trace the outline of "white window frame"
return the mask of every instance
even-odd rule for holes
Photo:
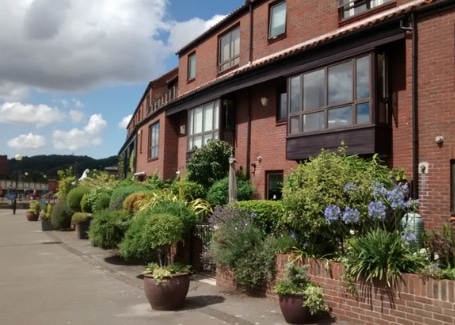
[[[160,125],[160,121],[156,121],[149,126],[149,159],[158,159],[159,157],[159,151]]]
[[[269,12],[269,36],[268,34],[269,39],[274,39],[286,33],[287,10],[287,6],[286,1],[282,1],[275,4],[270,7]],[[278,11],[279,9],[283,10],[284,5],[284,14],[282,11]],[[281,17],[282,22],[276,20],[280,20]]]
[[[188,150],[191,151],[204,145],[211,139],[219,139],[220,111],[220,104],[219,99],[199,106],[188,111]]]
[[[188,81],[194,80],[196,77],[196,53],[194,52],[188,55]]]
[[[240,26],[236,26],[236,27],[225,33],[219,37],[219,61],[218,59],[219,64],[218,68],[220,72],[224,71],[239,64],[240,50]],[[228,50],[229,54],[224,58],[224,52],[222,46],[225,42],[228,46]]]

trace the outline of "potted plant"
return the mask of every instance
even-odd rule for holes
[[[39,218],[40,213],[41,209],[41,205],[39,201],[37,200],[30,200],[29,207],[26,211],[26,217],[28,221],[37,221]]]
[[[42,231],[49,231],[53,230],[53,228],[51,220],[51,216],[53,205],[50,203],[49,202],[46,206],[45,211],[41,211],[40,216],[41,221],[41,225]]]
[[[88,232],[90,225],[92,219],[91,214],[83,212],[76,212],[72,215],[71,222],[72,224],[76,226],[77,233],[78,237],[78,239],[88,239]]]
[[[284,279],[277,281],[274,290],[279,296],[279,303],[281,311],[286,322],[292,324],[299,324],[306,323],[310,320],[311,316],[328,310],[324,300],[322,288],[312,281],[308,273],[308,265],[295,265],[295,263],[289,262],[286,265],[286,271]]]

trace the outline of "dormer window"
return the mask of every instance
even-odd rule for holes
[[[219,39],[219,72],[226,70],[239,64],[240,46],[240,27],[238,26],[233,29],[222,35]]]
[[[286,30],[286,1],[282,1],[275,4],[270,7],[269,18],[269,39],[274,39],[285,34]]]
[[[340,19],[343,20],[348,19],[352,17],[363,13],[388,3],[395,2],[395,0],[339,0],[339,5]]]

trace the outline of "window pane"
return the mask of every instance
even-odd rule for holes
[[[230,45],[230,39],[229,34],[222,37],[221,36],[220,45],[220,61],[221,63],[227,61],[229,58],[230,48],[229,43]]]
[[[213,139],[213,136],[210,132],[209,134],[205,134],[203,137],[203,144],[206,145],[208,141],[208,140]]]
[[[235,28],[231,33],[231,57],[234,57],[239,55],[240,51],[240,28]]]
[[[199,107],[195,109],[194,114],[194,133],[192,134],[197,134],[202,132],[202,125],[203,111],[202,107]]]
[[[356,60],[356,99],[365,99],[370,97],[370,65],[369,56],[367,56]]]
[[[286,119],[287,115],[287,93],[283,93],[279,94],[280,98],[279,103],[279,113],[278,120],[281,120]]]
[[[292,78],[291,77],[290,84],[290,112],[296,112],[300,111],[301,107],[301,80],[300,76]]]
[[[215,130],[219,129],[219,101],[215,101],[214,104],[214,112],[213,129]]]
[[[283,34],[285,32],[286,16],[286,2],[279,3],[281,4],[276,5],[271,8],[270,17],[270,28],[269,37],[272,38],[279,35]]]
[[[357,124],[370,123],[370,106],[369,102],[365,103],[362,103],[357,105],[356,108],[356,116]]]
[[[303,95],[303,102],[304,110],[310,110],[315,108],[319,108],[325,106],[324,99],[324,70],[321,69],[304,75],[304,80],[303,82],[304,86]]]
[[[213,134],[213,138],[215,139],[219,139],[219,133],[218,132],[214,132]]]
[[[352,108],[353,107],[349,106],[348,107],[344,107],[330,110],[328,112],[328,128],[336,128],[348,126],[352,125]]]
[[[296,134],[300,132],[299,122],[300,116],[293,116],[295,117],[291,117],[290,122],[290,134]]]
[[[268,175],[268,195],[267,199],[272,200],[276,200],[281,199],[282,195],[283,175],[282,173],[272,173]]]
[[[303,118],[303,132],[309,132],[316,131],[324,129],[324,116],[323,112],[316,112],[318,113],[313,113],[304,115]]]
[[[210,104],[206,104],[204,107],[204,132],[213,130],[212,129],[213,117],[213,106],[211,102]]]
[[[352,60],[344,63],[329,67],[328,72],[328,105],[334,105],[353,101],[352,100]]]
[[[190,80],[195,78],[196,64],[196,58],[195,54],[193,54],[189,56],[188,61],[188,79]]]
[[[193,140],[193,148],[198,147],[196,148],[201,148],[202,144],[202,138],[199,134],[199,136],[195,136]]]

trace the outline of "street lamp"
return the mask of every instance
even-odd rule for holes
[[[16,154],[15,156],[16,164],[16,170],[15,189],[15,193],[13,203],[13,214],[17,213],[16,212],[17,199],[18,191],[18,187],[19,169],[19,164],[22,159],[22,157],[20,154]]]

